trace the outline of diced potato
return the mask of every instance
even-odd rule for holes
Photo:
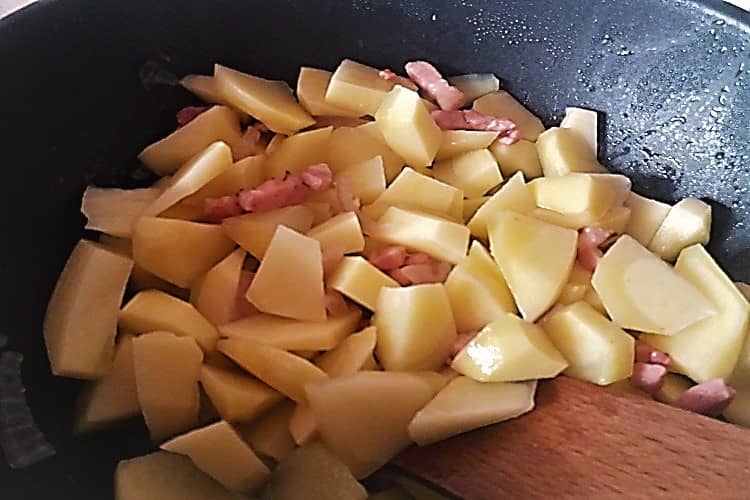
[[[225,219],[222,223],[222,228],[228,236],[258,260],[262,259],[278,227],[285,226],[296,231],[304,233],[312,227],[313,213],[309,207],[302,205],[294,205],[264,212],[251,213]]]
[[[729,422],[747,427],[750,427],[750,391],[746,390],[739,390],[728,407],[724,410],[723,415]]]
[[[341,261],[327,281],[328,286],[344,295],[348,298],[374,312],[381,287],[399,287],[397,282],[360,256],[346,257]]]
[[[535,143],[527,140],[522,139],[519,141],[510,145],[495,141],[489,148],[499,165],[501,172],[505,177],[509,177],[517,172],[521,171],[526,179],[531,179],[542,176],[542,168]]]
[[[490,250],[508,284],[520,312],[525,320],[534,322],[555,303],[568,279],[576,258],[577,250],[577,232],[542,222],[526,216],[506,211],[496,215],[494,222],[489,229]]]
[[[371,122],[370,117],[355,118],[336,116],[319,116],[315,117],[316,123],[309,129],[322,128],[330,126],[334,126],[334,129],[342,127],[357,127]]]
[[[325,293],[323,286],[323,273],[321,247],[319,242],[284,226],[278,226],[246,295],[247,299],[260,311],[298,320],[321,321],[326,319]],[[289,296],[294,289],[294,298]]]
[[[243,276],[243,269],[246,253],[242,248],[236,250],[209,270],[204,277],[196,281],[191,293],[191,302],[200,313],[211,323],[218,326],[241,318],[256,312],[254,308],[244,297],[246,290],[239,287],[249,285]]]
[[[347,466],[321,444],[316,442],[308,444],[294,451],[283,460],[273,472],[270,478],[268,486],[268,495],[275,500],[296,500],[304,498],[319,500],[363,500],[369,497],[366,490],[352,475]]]
[[[436,259],[454,264],[460,262],[466,254],[470,236],[469,229],[461,224],[430,215],[401,209],[396,207],[389,207],[379,221],[379,229],[376,237],[393,244],[402,245],[427,254]]]
[[[225,337],[251,340],[285,350],[306,350],[313,351],[333,349],[348,335],[354,331],[361,317],[361,313],[358,308],[352,308],[349,312],[336,316],[332,316],[324,321],[298,321],[265,314],[257,314],[219,327],[221,335]]]
[[[631,183],[627,177],[621,175],[607,174],[590,174],[572,173],[564,176],[544,177],[532,181],[527,185],[535,198],[537,206],[543,208],[565,214],[586,214],[593,219],[600,219],[611,209],[622,204],[629,194]]]
[[[141,410],[138,400],[135,379],[133,356],[132,335],[122,335],[117,343],[111,369],[102,377],[86,386],[80,395],[75,427],[77,432],[86,432],[105,427],[120,420],[139,415]]]
[[[319,241],[322,250],[331,249],[336,249],[346,254],[360,252],[364,249],[364,239],[358,217],[354,212],[343,212],[320,224],[307,231],[306,235]]]
[[[654,335],[641,336],[645,342],[670,354],[672,361],[670,369],[688,376],[699,383],[714,378],[729,378],[735,368],[743,348],[750,322],[750,304],[704,248],[698,243],[682,251],[675,266],[676,272],[712,303],[717,314],[690,324],[670,337]],[[670,294],[672,301],[676,299],[675,294],[665,288],[663,282],[659,284],[662,293]],[[691,314],[692,309],[680,309],[683,315]],[[742,360],[746,365],[749,360]]]
[[[416,92],[397,85],[385,98],[375,114],[375,122],[383,135],[387,144],[412,167],[418,169],[431,165],[440,146],[443,138],[442,132],[430,115]]]
[[[324,444],[347,465],[355,477],[363,478],[378,469],[411,443],[407,428],[414,415],[435,395],[435,387],[418,374],[398,372],[359,372],[354,374],[306,386],[307,398],[318,425],[319,433]]]
[[[228,491],[219,483],[196,467],[188,457],[162,451],[158,451],[150,454],[119,462],[114,475],[115,490],[115,500],[237,500],[235,495]]]
[[[567,107],[565,111],[565,116],[561,122],[559,127],[573,130],[580,134],[589,146],[592,154],[596,157],[598,153],[598,117],[596,111],[574,107]]]
[[[317,437],[317,425],[314,414],[308,405],[297,403],[289,423],[289,432],[297,445],[302,446]]]
[[[204,205],[204,199],[212,197],[219,197],[236,194],[241,190],[254,188],[261,184],[265,179],[265,172],[264,167],[265,159],[265,155],[258,155],[244,158],[236,162],[227,170],[213,179],[201,188],[195,193],[185,198],[182,203],[203,209]]]
[[[536,208],[529,214],[539,220],[562,227],[576,230],[586,226],[595,227],[601,227],[619,234],[623,233],[627,225],[630,218],[630,208],[623,206],[615,206],[600,218],[593,217],[590,213],[586,212],[575,214],[565,214],[542,208]]]
[[[201,367],[200,380],[201,384],[221,418],[230,422],[241,422],[251,420],[272,407],[284,398],[281,394],[251,377],[236,370],[220,368],[205,364]]]
[[[697,243],[707,245],[710,235],[712,214],[711,206],[695,198],[685,198],[673,206],[669,211],[648,245],[648,249],[666,260],[673,261],[682,249]]]
[[[569,365],[538,325],[522,320],[513,314],[507,313],[482,329],[454,358],[451,367],[459,373],[481,382],[512,382],[554,377]]]
[[[271,138],[266,146],[264,153],[266,156],[274,153],[279,146],[288,136],[283,134],[279,134],[277,133]]]
[[[592,152],[590,146],[583,137],[576,131],[566,128],[553,127],[541,134],[536,142],[537,151],[544,175],[548,177],[561,176],[575,172],[606,173],[606,169],[599,164],[596,157]]]
[[[450,352],[451,346],[456,338],[456,328],[447,294],[442,284],[425,284],[401,288],[383,288],[378,298],[374,323],[377,330],[377,340],[376,353],[385,370],[406,371],[436,370],[442,365]]]
[[[536,141],[538,136],[544,131],[544,127],[541,121],[512,96],[507,91],[498,91],[486,95],[474,101],[472,108],[481,113],[497,117],[507,118],[513,121],[524,139],[531,141]]]
[[[168,331],[180,336],[193,337],[206,353],[214,349],[218,334],[216,328],[189,303],[158,290],[145,290],[137,294],[124,306],[119,315],[119,327],[128,332],[139,334],[159,330]]]
[[[342,108],[326,102],[325,97],[331,78],[333,74],[325,70],[309,67],[301,67],[297,83],[297,95],[301,105],[313,116],[335,116],[357,118],[363,114],[358,112]]]
[[[133,236],[133,254],[135,262],[141,267],[157,276],[183,288],[189,288],[196,278],[205,273],[228,254],[234,248],[234,242],[226,237],[220,226],[179,220],[150,217],[141,217],[135,225]]]
[[[161,194],[161,190],[156,188],[130,189],[98,188],[89,185],[83,194],[81,212],[87,219],[85,228],[118,237],[128,238],[132,236],[133,226],[138,218],[142,215],[146,208]]]
[[[172,439],[161,446],[164,450],[189,456],[195,465],[230,490],[239,493],[247,493],[251,492],[264,483],[270,474],[269,470],[251,449],[242,439],[234,428],[225,421],[220,421]]]
[[[188,74],[180,80],[180,85],[187,90],[205,102],[212,104],[225,104],[218,91],[216,88],[213,76],[193,74]]]
[[[295,443],[289,431],[289,424],[296,405],[287,399],[267,412],[255,421],[241,426],[238,429],[243,438],[255,452],[264,457],[270,458],[277,462],[283,460],[295,447]]]
[[[164,218],[198,222],[206,222],[206,216],[203,207],[192,205],[180,201],[159,214],[159,217]]]
[[[305,402],[304,388],[305,384],[322,381],[328,378],[327,374],[310,362],[300,357],[283,350],[251,340],[238,338],[221,339],[217,345],[219,350],[229,357],[243,368],[286,396],[298,402]]]
[[[364,204],[372,203],[376,199],[386,190],[386,181],[382,156],[376,156],[371,159],[356,163],[338,172],[335,177],[338,183],[342,181],[346,182],[353,195],[357,198]]]
[[[586,302],[578,302],[558,309],[547,315],[541,325],[551,341],[569,363],[564,374],[600,385],[607,385],[617,381],[627,379],[632,373],[634,354],[634,338],[611,322]]]
[[[239,72],[217,64],[214,68],[214,79],[220,95],[235,108],[247,113],[265,124],[271,130],[277,133],[289,135],[316,123],[313,118],[300,106],[286,82],[265,79]]]
[[[352,374],[364,369],[364,368],[372,358],[377,338],[375,327],[367,327],[361,331],[350,335],[339,343],[335,348],[318,356],[314,361],[316,365],[324,371],[331,377],[338,377]]]
[[[439,149],[435,156],[435,160],[443,160],[476,150],[487,149],[497,138],[499,132],[487,131],[459,130],[444,130],[441,144]]]
[[[671,207],[667,204],[641,196],[631,191],[625,204],[631,209],[631,216],[625,232],[640,242],[643,246],[648,246],[656,232],[666,217],[669,212]]]
[[[328,203],[316,201],[307,201],[302,204],[306,207],[312,212],[313,218],[312,225],[317,225],[322,223],[326,221],[332,217],[333,211],[331,205]]]
[[[569,282],[573,284],[577,284],[590,285],[593,272],[583,268],[577,261],[573,267],[570,275]]]
[[[405,163],[403,159],[386,144],[375,123],[372,122],[355,128],[347,127],[341,127],[334,130],[331,136],[329,166],[336,173],[340,172],[347,168],[377,156],[382,156],[385,177],[388,181],[392,180],[398,175]],[[375,127],[373,131],[370,126]]]
[[[557,301],[559,304],[564,305],[572,304],[576,302],[584,300],[584,298],[589,289],[589,286],[585,284],[575,283],[569,283],[564,286],[560,295]]]
[[[623,234],[631,218],[631,208],[624,206],[615,206],[597,221],[592,224],[595,227],[600,227],[614,232],[617,234]]]
[[[622,328],[664,335],[672,335],[705,318],[716,315],[717,310],[703,293],[701,288],[692,283],[642,246],[630,236],[623,235],[608,250],[598,264],[592,278],[592,284],[608,313],[615,323]]]
[[[138,336],[133,339],[133,358],[138,400],[144,416],[152,441],[159,441],[194,427],[198,423],[199,400],[198,383],[203,354],[194,339],[189,337],[179,337],[171,333],[159,331]]]
[[[522,214],[529,214],[535,207],[534,199],[525,182],[523,173],[519,172],[512,176],[509,180],[478,209],[467,225],[470,230],[472,235],[483,240],[487,240],[487,226],[493,221],[500,212],[508,210]]]
[[[333,127],[327,127],[298,133],[282,140],[273,152],[268,155],[266,162],[266,172],[269,177],[283,178],[287,171],[298,175],[308,166],[320,163],[328,163],[329,159],[330,141]]]
[[[687,377],[672,373],[667,373],[662,386],[654,395],[654,399],[666,404],[674,404],[677,400],[686,390],[690,388],[693,384]]]
[[[47,307],[43,327],[45,344],[52,371],[54,375],[88,379],[101,377],[111,368],[115,342],[118,312],[133,263],[128,257],[87,240],[80,240],[71,253],[58,280]]]
[[[460,376],[455,378],[443,389],[422,409],[415,415],[408,427],[410,436],[418,445],[423,446],[475,429],[517,417],[532,410],[534,406],[534,396],[537,382],[509,383],[504,382],[486,383],[478,382],[468,377]]]
[[[464,199],[463,210],[463,219],[468,222],[483,204],[490,199],[490,196],[481,196],[483,197],[472,198],[468,198]]]
[[[473,241],[468,254],[458,265],[452,269],[444,285],[451,307],[458,332],[465,332],[478,330],[507,312],[517,312],[516,306],[505,279],[497,266],[485,248],[477,241]]]
[[[200,114],[184,126],[179,128],[167,137],[145,148],[139,155],[139,160],[156,173],[163,176],[172,174],[186,162],[215,142],[222,141],[230,145],[239,140],[242,135],[238,118],[235,112],[224,106],[215,106]]]
[[[486,73],[478,74],[474,74],[467,74],[448,77],[447,80],[450,84],[458,88],[464,95],[467,102],[471,102],[478,98],[490,93],[499,91],[499,80],[493,73]]]
[[[481,196],[501,183],[503,178],[497,163],[492,154],[486,149],[472,151],[446,160],[436,161],[432,168],[432,172],[435,178],[462,190],[466,197],[476,197]]]
[[[604,315],[608,315],[608,313],[598,294],[593,287],[589,288],[584,296],[583,300],[593,307],[596,310]]]

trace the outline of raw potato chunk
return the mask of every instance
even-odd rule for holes
[[[320,224],[324,222],[332,217],[333,211],[331,205],[328,203],[317,201],[308,201],[302,204],[311,211],[313,215],[312,225],[316,225]]]
[[[313,116],[336,116],[358,118],[362,113],[354,112],[325,102],[325,96],[332,76],[331,72],[325,70],[308,67],[301,67],[297,83],[297,95],[301,105]]]
[[[281,134],[290,135],[315,123],[314,119],[300,106],[286,82],[269,80],[239,72],[217,64],[214,69],[214,80],[221,96],[234,107],[248,114],[262,122],[272,131]]]
[[[326,310],[323,283],[323,273],[321,247],[318,241],[300,234],[284,226],[278,226],[246,295],[247,299],[260,311],[298,320],[321,321],[326,319]],[[293,289],[294,293],[293,299],[289,294]]]
[[[598,263],[592,278],[592,284],[613,322],[622,328],[663,335],[673,335],[696,322],[716,314],[717,310],[698,287],[646,249],[630,236],[622,235]]]
[[[352,166],[377,156],[381,156],[383,161],[384,173],[387,180],[394,180],[406,162],[386,144],[375,123],[372,122],[355,128],[347,127],[341,127],[334,130],[331,136],[329,166],[336,174]],[[375,129],[366,128],[371,126]]]
[[[356,307],[344,314],[330,317],[324,321],[298,321],[265,314],[258,314],[219,327],[222,336],[231,338],[246,339],[261,343],[285,350],[306,350],[313,351],[333,349],[341,340],[354,331],[361,317],[361,312]]]
[[[598,119],[596,111],[581,108],[571,107],[567,107],[565,111],[565,116],[561,122],[560,127],[573,130],[580,134],[589,146],[592,154],[596,157],[598,152]]]
[[[605,315],[609,315],[608,314],[598,294],[594,288],[589,288],[584,296],[583,300],[592,306],[596,310]]]
[[[114,475],[115,490],[115,500],[237,500],[236,496],[228,491],[219,483],[196,467],[188,457],[162,451],[158,451],[150,454],[119,462]]]
[[[124,306],[119,315],[119,327],[125,331],[137,334],[160,330],[168,331],[180,336],[193,337],[206,353],[214,349],[218,334],[216,328],[189,303],[157,290],[145,290],[137,294]]]
[[[336,268],[334,272],[327,281],[328,286],[344,295],[348,298],[374,312],[380,291],[384,287],[400,287],[397,282],[360,256],[350,256],[343,259]]]
[[[456,329],[447,294],[442,284],[425,284],[401,288],[383,288],[380,293],[376,309],[377,313],[374,322],[378,337],[376,350],[378,358],[385,370],[404,371],[438,370],[449,354],[451,346],[456,338]]]
[[[228,145],[219,141],[209,146],[178,169],[170,181],[168,186],[154,202],[146,208],[142,215],[147,216],[157,216],[183,199],[195,193],[212,180],[232,167],[232,153]]]
[[[307,360],[283,350],[250,340],[237,338],[221,339],[218,343],[218,349],[229,357],[243,368],[265,382],[270,386],[297,402],[305,402],[304,388],[306,383],[319,382],[328,378],[327,374]]]
[[[623,206],[615,206],[603,216],[600,218],[594,218],[590,213],[586,212],[575,214],[565,214],[541,208],[537,208],[530,213],[531,216],[539,220],[552,224],[571,229],[579,229],[587,226],[596,227],[600,227],[619,234],[623,233],[627,225],[630,218],[630,208]]]
[[[138,402],[134,371],[132,337],[128,335],[122,335],[119,340],[116,347],[111,370],[104,376],[86,386],[80,395],[75,427],[77,432],[85,432],[98,429],[124,419],[138,415],[141,410]]]
[[[667,373],[662,386],[654,395],[654,399],[666,404],[674,404],[682,394],[694,384],[686,377],[672,373]]]
[[[414,415],[434,396],[438,389],[419,374],[398,372],[359,372],[352,375],[308,385],[306,389],[310,406],[317,422],[320,436],[326,447],[345,463],[356,478],[363,478],[378,469],[411,443],[407,428]]]
[[[290,434],[289,427],[291,418],[295,409],[295,404],[287,400],[270,410],[252,423],[243,424],[239,430],[243,438],[255,452],[264,457],[270,458],[277,462],[283,460],[295,447],[295,442]]]
[[[182,200],[183,204],[199,207],[202,212],[204,205],[204,199],[212,197],[219,197],[237,194],[241,190],[254,188],[261,184],[265,179],[264,163],[265,159],[265,155],[258,155],[244,158],[236,162],[228,169],[207,183],[195,193]]]
[[[132,236],[133,226],[138,218],[142,215],[144,211],[160,194],[162,190],[155,188],[133,189],[128,190],[122,189],[100,188],[88,186],[83,194],[81,212],[87,218],[86,229],[98,231],[117,237],[128,238]]]
[[[641,196],[631,191],[625,204],[631,209],[631,216],[625,232],[640,242],[643,246],[648,246],[656,232],[666,217],[669,212],[671,207],[667,204]]]
[[[239,493],[247,493],[251,492],[264,483],[270,473],[268,469],[232,427],[226,421],[221,421],[195,430],[164,443],[161,448],[165,450],[189,456],[195,465],[230,490]]]
[[[375,114],[375,122],[383,135],[387,144],[412,167],[418,169],[431,165],[443,139],[442,132],[430,115],[419,96],[416,92],[397,85],[385,98]]]
[[[88,379],[97,378],[105,374],[111,367],[115,341],[118,312],[133,264],[131,259],[88,240],[80,240],[70,255],[58,280],[47,307],[43,325],[45,343],[52,371],[54,375]]]
[[[262,383],[236,370],[216,367],[204,363],[201,369],[200,380],[202,386],[222,419],[231,422],[241,422],[251,420],[280,402],[284,398],[281,394]]]
[[[138,399],[152,440],[159,441],[193,427],[198,423],[199,399],[198,383],[203,354],[193,338],[177,336],[167,332],[155,332],[136,337],[133,341],[133,357]]]
[[[503,176],[508,177],[520,171],[526,179],[531,179],[542,176],[542,168],[538,156],[536,144],[523,139],[513,144],[509,145],[496,141],[489,148],[498,163]]]
[[[321,444],[316,442],[308,444],[294,451],[284,459],[272,473],[267,487],[269,498],[276,500],[298,500],[304,498],[319,500],[364,500],[369,497],[365,489],[352,475],[347,466]]]
[[[597,161],[596,155],[592,153],[590,146],[582,136],[574,130],[563,128],[553,127],[541,134],[536,142],[538,156],[545,176],[549,177],[566,175],[573,172],[579,172],[602,173],[607,171]]]
[[[333,249],[340,251],[346,254],[360,252],[364,249],[364,239],[358,216],[353,212],[343,212],[312,228],[306,235],[319,241],[322,250]]]
[[[135,225],[133,237],[133,256],[137,265],[159,277],[182,288],[189,288],[198,277],[205,273],[228,254],[234,248],[234,242],[226,237],[220,226],[179,220],[150,217],[141,217]]]
[[[544,177],[531,181],[528,186],[535,198],[537,206],[546,209],[565,214],[585,214],[594,219],[600,219],[613,207],[621,205],[626,199],[630,190],[631,182],[626,176],[610,174],[588,174],[572,173],[564,176]]]
[[[335,348],[318,356],[314,361],[316,365],[324,371],[331,377],[338,377],[353,374],[363,369],[372,358],[377,338],[376,327],[368,327],[360,332],[351,335],[346,338]]]
[[[402,245],[427,254],[436,259],[454,264],[460,262],[466,254],[470,236],[469,229],[461,224],[430,215],[405,210],[395,207],[390,207],[378,221],[380,228],[375,236],[379,239],[397,245]]]
[[[498,78],[493,73],[485,73],[479,74],[475,73],[473,74],[467,74],[448,77],[447,80],[450,84],[458,88],[464,95],[467,102],[471,102],[478,98],[490,93],[498,91],[500,82]]]
[[[503,382],[489,383],[478,382],[468,377],[460,376],[455,378],[443,389],[422,409],[417,413],[409,425],[409,435],[418,445],[423,446],[475,429],[517,417],[532,410],[534,406],[534,395],[537,385],[536,381],[521,383],[507,383]]]
[[[444,160],[466,153],[487,148],[493,143],[499,134],[498,132],[488,131],[458,130],[443,130],[443,138],[439,149],[435,156],[435,160]]]
[[[281,179],[287,172],[298,174],[308,166],[320,163],[327,163],[329,159],[330,140],[333,127],[326,127],[299,133],[281,140],[273,152],[268,155],[265,167],[268,176]]]
[[[583,300],[586,294],[589,289],[588,285],[577,283],[567,283],[564,287],[558,299],[557,303],[563,305],[568,305]]]
[[[306,232],[312,227],[313,217],[312,209],[303,205],[294,205],[266,212],[252,213],[225,219],[222,223],[222,227],[227,236],[233,240],[258,260],[262,259],[278,227],[284,226],[299,232]]]
[[[494,321],[482,329],[454,358],[451,367],[459,373],[481,382],[512,382],[555,377],[567,367],[568,363],[547,337],[542,329],[535,324],[525,321],[507,312],[504,316]]]
[[[502,316],[507,312],[515,313],[517,309],[509,288],[500,270],[487,251],[478,241],[473,241],[469,253],[449,274],[444,286],[450,302],[457,329],[460,332],[476,331],[482,328],[493,320]]]
[[[521,214],[529,214],[535,207],[534,199],[524,179],[523,173],[519,172],[511,177],[497,192],[478,209],[467,225],[470,230],[472,235],[481,239],[486,240],[488,235],[487,232],[488,225],[493,222],[499,213],[508,210]]]
[[[691,324],[670,337],[651,335],[642,336],[643,341],[670,354],[672,361],[670,369],[688,376],[699,383],[714,378],[729,378],[735,368],[746,340],[750,317],[750,306],[746,299],[701,245],[694,245],[682,251],[675,266],[677,273],[711,301],[718,314],[706,318]],[[682,314],[687,315],[691,310],[683,309]]]
[[[530,141],[536,141],[538,136],[544,131],[544,127],[541,121],[506,91],[499,91],[481,97],[474,102],[472,108],[481,113],[497,117],[507,118],[513,121],[520,132],[523,139]]]
[[[697,243],[706,245],[709,241],[712,215],[711,206],[695,198],[685,198],[671,208],[648,245],[649,250],[666,260],[671,261],[675,259],[682,249]]]
[[[607,385],[617,381],[627,379],[632,373],[634,354],[634,339],[585,302],[576,303],[557,309],[545,317],[541,325],[551,341],[569,363],[564,374],[600,385]]]
[[[297,403],[289,423],[289,432],[296,444],[302,446],[317,437],[317,424],[313,413],[308,405]]]
[[[383,160],[382,156],[376,156],[371,159],[356,163],[338,172],[335,177],[337,182],[345,182],[355,198],[359,198],[363,204],[368,204],[373,202],[386,190],[386,181]]]
[[[203,277],[196,281],[191,293],[191,302],[200,313],[211,323],[218,326],[241,318],[256,312],[252,305],[244,297],[246,290],[240,287],[249,285],[249,281],[244,281],[243,274],[243,269],[246,253],[243,249],[237,249],[232,253],[209,270]]]
[[[432,172],[435,178],[462,190],[466,197],[479,197],[502,182],[503,178],[497,163],[492,154],[486,148],[462,154],[446,160],[436,161],[432,168]]]
[[[490,196],[483,196],[476,198],[470,198],[464,199],[463,210],[463,219],[468,222],[483,204],[490,199]]]
[[[508,284],[520,312],[527,321],[535,321],[555,303],[567,281],[575,261],[577,250],[577,232],[542,222],[529,217],[506,211],[496,215],[495,220],[489,230],[490,250]]]

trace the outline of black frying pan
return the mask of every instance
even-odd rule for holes
[[[78,382],[51,377],[43,348],[41,323],[48,296],[70,250],[82,233],[83,219],[78,213],[80,195],[87,182],[105,186],[134,186],[139,182],[135,157],[142,147],[173,129],[175,111],[195,99],[175,87],[144,88],[137,74],[144,61],[155,60],[177,74],[209,71],[215,61],[252,73],[295,82],[300,64],[332,69],[345,56],[381,67],[400,68],[405,60],[425,57],[449,74],[493,71],[503,79],[503,86],[526,103],[549,125],[558,122],[566,105],[584,106],[606,112],[601,158],[614,170],[630,175],[637,191],[669,202],[690,195],[710,201],[715,209],[711,250],[736,279],[750,280],[750,218],[750,131],[750,20],[747,13],[719,1],[651,0],[440,0],[284,0],[262,1],[240,0],[61,0],[40,2],[0,22],[0,163],[4,177],[0,303],[4,308],[0,325],[0,344],[24,355],[23,373],[27,400],[40,427],[57,452],[53,458],[15,472],[0,463],[0,499],[47,498],[105,499],[111,497],[111,479],[116,461],[148,451],[145,428],[138,423],[86,438],[71,438],[71,421]]]

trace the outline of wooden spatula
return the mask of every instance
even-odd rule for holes
[[[698,415],[613,389],[604,388],[566,377],[540,383],[534,411],[520,418],[484,428],[423,448],[411,447],[394,460],[397,466],[434,484],[459,497],[474,500],[492,499],[561,498],[609,499],[614,498],[651,498],[750,499],[750,430]]]

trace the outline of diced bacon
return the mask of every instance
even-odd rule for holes
[[[506,118],[500,118],[483,114],[473,110],[436,110],[431,112],[432,117],[440,128],[444,130],[464,130],[495,131],[499,132],[498,141],[503,144],[512,144],[520,140],[521,136],[514,122]]]
[[[402,267],[405,263],[407,256],[406,247],[395,245],[385,247],[374,252],[370,255],[368,260],[376,267],[382,270],[388,271]]]
[[[404,263],[405,265],[428,264],[433,262],[435,260],[427,254],[420,252],[416,253],[411,253],[407,255]]]
[[[433,65],[425,61],[414,61],[406,64],[405,69],[410,79],[416,83],[421,88],[444,110],[457,110],[466,104],[466,99],[463,93],[457,88],[450,85]]]
[[[176,119],[178,124],[178,128],[183,127],[199,115],[204,112],[211,108],[208,106],[189,106],[183,108],[178,111],[176,115]]]
[[[385,80],[390,80],[394,79],[397,75],[391,70],[387,68],[380,71],[379,72],[379,77]]]
[[[236,196],[222,196],[224,197],[212,198],[206,198],[204,201],[204,212],[209,219],[215,222],[219,222],[224,219],[242,214],[242,209],[239,204]]]
[[[292,175],[288,175],[283,179],[271,179],[252,189],[240,191],[237,198],[240,206],[245,212],[263,212],[292,205],[299,204],[305,201],[308,189],[299,177]]]
[[[327,246],[322,248],[322,260],[324,275],[329,276],[337,267],[345,255],[343,248],[336,246]]]
[[[516,129],[515,123],[509,119],[496,117],[484,114],[474,110],[465,110],[463,112],[464,118],[472,130],[479,130],[496,131],[502,134],[510,131]]]
[[[471,331],[467,332],[459,333],[451,346],[450,352],[448,357],[445,364],[451,365],[450,364],[458,353],[477,335],[478,331]]]
[[[724,379],[716,378],[698,384],[690,388],[679,396],[674,405],[681,408],[701,414],[709,416],[719,416],[731,402],[737,392],[725,383]]]
[[[402,268],[399,268],[388,271],[389,276],[392,278],[402,286],[408,286],[412,284],[410,278],[404,274]]]
[[[447,263],[431,260],[430,262],[417,264],[405,265],[399,268],[391,270],[389,273],[393,278],[403,286],[414,285],[428,283],[440,283],[445,281],[451,269],[451,265]]]
[[[642,341],[636,341],[635,346],[635,361],[639,362],[656,364],[669,367],[672,358],[666,353],[653,347]]]
[[[342,211],[348,211],[359,212],[360,204],[358,199],[354,195],[348,182],[344,179],[337,179],[336,186],[336,194],[341,207]]]
[[[667,371],[666,367],[662,365],[640,362],[636,362],[633,367],[633,371],[631,376],[630,381],[633,386],[650,394],[654,394],[662,387]]]
[[[326,309],[329,315],[333,316],[340,315],[347,313],[349,309],[347,304],[342,295],[338,292],[334,290],[327,290],[325,294],[325,301]]]
[[[266,133],[270,132],[270,130],[267,125],[261,122],[258,122],[254,124],[253,123],[252,127],[261,133]]]
[[[589,271],[594,271],[598,262],[603,255],[601,246],[616,233],[599,227],[584,227],[579,230],[577,248],[577,260],[582,267]]]
[[[332,185],[333,177],[332,172],[327,163],[319,163],[307,167],[301,174],[302,182],[312,190],[317,192],[324,191]]]
[[[287,174],[284,180],[284,182],[291,186],[289,194],[284,205],[283,206],[297,205],[303,203],[306,199],[308,191],[308,187],[301,178],[293,175]]]

